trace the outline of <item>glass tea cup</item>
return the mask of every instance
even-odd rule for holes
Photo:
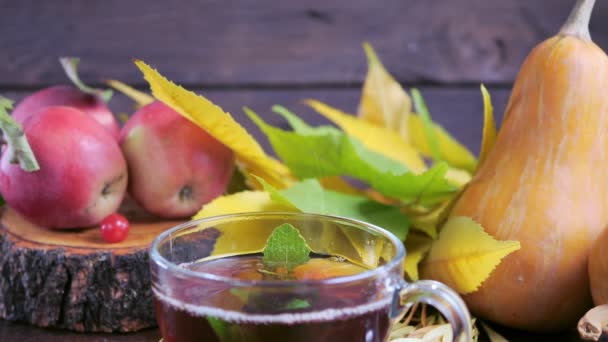
[[[403,267],[405,251],[402,243],[390,232],[365,222],[339,217],[298,213],[261,212],[224,215],[189,222],[166,231],[154,241],[150,251],[152,287],[156,302],[157,319],[164,342],[215,341],[332,341],[386,341],[392,326],[415,301],[434,305],[451,323],[454,339],[458,341],[468,341],[471,337],[470,316],[464,303],[456,293],[441,283],[433,281],[404,282]],[[267,279],[256,263],[273,229],[284,223],[292,224],[300,233],[314,253],[313,258],[328,256],[362,267],[363,272],[320,279],[288,280]],[[318,273],[331,273],[333,269],[318,269]]]

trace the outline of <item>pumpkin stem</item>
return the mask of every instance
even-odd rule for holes
[[[559,32],[562,35],[569,35],[574,36],[586,41],[591,41],[590,33],[588,28],[591,14],[596,0],[577,0],[575,5],[564,25],[562,27]]]

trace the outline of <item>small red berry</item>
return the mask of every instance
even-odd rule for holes
[[[100,228],[103,240],[110,243],[115,243],[123,241],[127,236],[129,232],[130,225],[128,220],[123,216],[119,214],[115,213],[104,218],[100,224]]]

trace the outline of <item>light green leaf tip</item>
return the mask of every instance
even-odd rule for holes
[[[21,125],[15,121],[8,111],[8,110],[13,108],[13,101],[7,98],[0,96],[0,129],[8,146],[6,151],[8,160],[14,164],[19,164],[24,171],[29,172],[38,171],[40,167],[33,152]]]
[[[297,229],[290,224],[286,223],[275,228],[269,237],[266,245],[263,251],[263,260],[264,264],[272,268],[284,267],[289,270],[298,265],[305,263],[310,259],[309,255],[311,251],[305,240]]]
[[[427,107],[425,102],[421,94],[418,89],[412,87],[411,93],[415,109],[422,121],[423,125],[424,132],[428,143],[430,147],[433,158],[437,161],[441,161],[442,159],[437,136],[435,130],[434,125]]]
[[[99,89],[93,88],[85,84],[80,78],[78,74],[78,67],[80,60],[79,58],[71,57],[63,57],[59,59],[59,60],[66,74],[73,84],[77,87],[83,92],[89,94],[98,96],[105,102],[109,102],[114,92],[110,89]]]

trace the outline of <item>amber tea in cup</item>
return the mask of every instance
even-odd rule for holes
[[[332,341],[386,341],[391,326],[414,301],[427,302],[437,307],[451,323],[456,337],[470,338],[470,319],[464,303],[454,292],[437,282],[425,281],[408,284],[403,281],[403,263],[405,252],[402,243],[390,233],[378,227],[359,221],[337,217],[297,213],[244,213],[209,218],[190,222],[167,231],[156,239],[150,251],[153,292],[156,300],[157,318],[164,342],[217,341]],[[269,237],[275,228],[286,223],[295,227],[312,251],[308,260],[284,272],[265,269],[262,253]]]

